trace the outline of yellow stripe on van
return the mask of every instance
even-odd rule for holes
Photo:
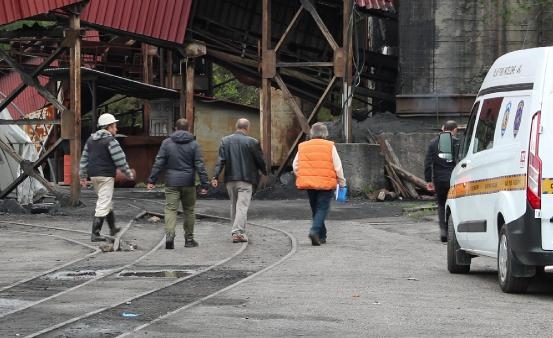
[[[545,194],[553,194],[553,178],[542,178],[542,193]]]
[[[448,198],[452,199],[469,196],[487,194],[496,193],[502,191],[524,190],[526,187],[526,177],[525,173],[520,175],[513,175],[498,177],[487,179],[455,184],[455,185],[451,187],[448,193]]]

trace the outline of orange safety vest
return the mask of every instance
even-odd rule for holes
[[[313,139],[302,143],[298,146],[298,165],[296,181],[296,188],[301,189],[328,190],[335,189],[337,184],[337,178],[333,162],[332,153],[334,142],[322,139]]]

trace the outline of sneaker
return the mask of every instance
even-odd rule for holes
[[[248,242],[247,236],[245,234],[239,233],[234,233],[232,236],[232,241],[233,243]]]
[[[319,240],[320,244],[326,244],[326,238],[320,238]]]
[[[320,246],[321,243],[318,235],[314,234],[309,234],[309,239],[310,239],[313,246]]]
[[[195,247],[199,246],[199,243],[194,240],[193,238],[190,238],[185,240],[185,245],[183,246],[188,247]]]

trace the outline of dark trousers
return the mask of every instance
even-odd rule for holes
[[[445,205],[450,185],[449,181],[445,182],[446,181],[435,181],[434,184],[436,195],[438,207],[438,211],[439,223],[441,229],[447,229],[447,226],[445,216]]]
[[[310,234],[318,235],[320,239],[326,239],[327,233],[325,223],[325,219],[329,211],[330,207],[330,202],[333,196],[333,190],[315,190],[309,189],[307,191],[310,205],[312,213],[312,226],[310,230]]]

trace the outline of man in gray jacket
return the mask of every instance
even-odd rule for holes
[[[165,190],[165,215],[166,249],[174,249],[174,242],[177,212],[180,201],[182,205],[184,216],[184,227],[185,247],[195,247],[199,245],[194,239],[194,233],[195,217],[194,210],[196,199],[196,189],[195,185],[196,173],[199,175],[201,187],[200,194],[207,195],[208,183],[208,178],[199,144],[195,140],[195,136],[188,132],[189,125],[187,119],[181,118],[176,121],[175,126],[176,131],[163,141],[157,155],[148,180],[147,190],[153,189],[161,171],[166,169],[165,180],[166,185]]]
[[[225,183],[231,202],[232,239],[233,243],[246,242],[248,241],[245,231],[248,210],[253,191],[259,180],[259,171],[267,176],[267,170],[262,151],[258,140],[247,135],[250,127],[250,122],[244,118],[239,118],[236,124],[236,130],[233,134],[223,137],[220,143],[219,153],[214,176],[212,180],[212,187],[218,187],[218,177],[224,168],[225,172]]]
[[[98,119],[98,125],[101,128],[89,137],[82,152],[79,169],[79,174],[81,181],[81,186],[86,187],[87,183],[87,177],[90,177],[95,191],[97,195],[97,200],[94,219],[92,227],[91,242],[105,241],[107,239],[99,234],[105,218],[107,220],[110,230],[110,235],[113,236],[121,230],[115,226],[115,219],[112,201],[116,172],[116,168],[120,169],[130,180],[135,180],[135,175],[127,163],[125,154],[115,138],[117,131],[117,127],[116,123],[118,122],[112,114],[107,113],[101,115]]]

